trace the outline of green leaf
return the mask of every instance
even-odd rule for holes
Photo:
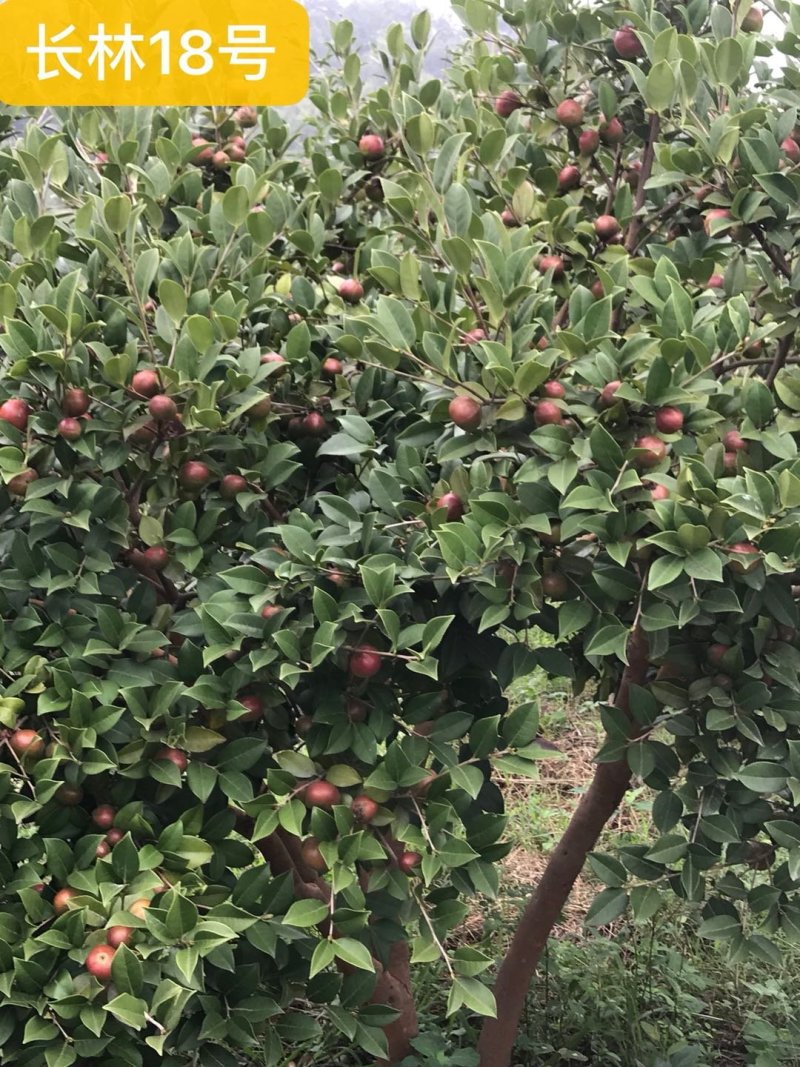
[[[673,65],[670,61],[663,59],[655,63],[651,68],[646,78],[644,90],[644,96],[648,107],[655,111],[666,111],[672,104],[676,93],[677,81]]]
[[[325,904],[316,900],[301,900],[294,902],[281,920],[286,925],[304,928],[314,926],[321,922],[327,916],[329,909]]]
[[[335,957],[361,970],[374,972],[375,968],[371,954],[365,945],[351,938],[345,937],[337,939],[333,942]]]
[[[146,1002],[127,993],[122,993],[103,1006],[103,1010],[108,1012],[125,1025],[138,1030],[143,1029],[145,1025],[145,1014],[147,1010]]]
[[[600,892],[591,905],[585,917],[585,925],[595,927],[602,927],[607,926],[621,916],[626,910],[628,903],[628,894],[620,888],[609,888]]]
[[[136,996],[141,992],[143,981],[143,970],[141,962],[134,952],[127,945],[121,944],[114,953],[111,968],[112,980],[120,993]]]
[[[222,197],[222,209],[225,219],[231,226],[238,227],[246,221],[250,210],[250,199],[247,190],[242,186],[236,185],[229,188]]]
[[[103,208],[104,220],[109,230],[116,235],[124,234],[131,216],[132,208],[130,197],[120,194],[109,198],[105,202]]]

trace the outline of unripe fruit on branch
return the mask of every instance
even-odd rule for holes
[[[506,228],[514,228],[520,226],[520,221],[511,209],[504,209],[501,213],[501,220]]]
[[[559,278],[563,277],[565,268],[563,258],[557,255],[543,255],[539,257],[537,265],[539,272],[544,274],[551,270],[554,278]]]
[[[137,919],[144,920],[146,910],[149,908],[151,903],[149,899],[145,898],[140,898],[132,903],[126,910]]]
[[[83,798],[84,794],[83,790],[80,786],[64,783],[57,790],[54,799],[61,805],[67,807],[74,807],[79,805]]]
[[[170,761],[177,767],[180,772],[185,771],[188,765],[188,759],[186,754],[181,750],[167,746],[162,746],[155,754],[153,758],[157,761]]]
[[[36,731],[29,729],[17,729],[9,736],[9,745],[18,758],[33,762],[41,758],[45,751],[45,741]]]
[[[157,394],[150,399],[148,405],[149,413],[156,422],[162,423],[170,421],[176,417],[178,409],[173,399],[165,394]]]
[[[679,432],[683,428],[684,422],[684,417],[682,412],[678,409],[674,407],[664,407],[657,411],[655,417],[655,423],[658,431],[667,434],[674,434]]]
[[[349,694],[346,700],[345,705],[345,710],[350,721],[356,723],[362,723],[367,719],[369,711],[369,706],[362,700]]]
[[[62,409],[65,415],[75,417],[79,417],[87,413],[91,403],[91,399],[89,395],[85,390],[78,388],[69,388],[64,394],[62,404]]]
[[[244,694],[237,697],[238,702],[248,709],[246,714],[241,716],[236,720],[239,722],[250,722],[259,721],[263,716],[265,710],[263,701],[255,694]]]
[[[133,928],[119,925],[110,927],[106,931],[106,936],[107,944],[113,948],[118,948],[121,944],[130,945],[133,939],[134,933]]]
[[[559,103],[555,110],[555,118],[559,123],[567,128],[574,128],[578,126],[582,123],[584,114],[582,105],[576,99],[568,98]]]
[[[112,962],[116,951],[111,945],[103,944],[92,948],[87,955],[86,970],[100,981],[106,983],[111,981]]]
[[[405,873],[410,874],[420,863],[422,858],[419,853],[411,851],[405,851],[400,856],[398,862],[399,868]]]
[[[384,154],[385,148],[384,140],[380,135],[374,134],[365,134],[360,139],[358,145],[359,151],[368,159],[373,160],[381,158]]]
[[[554,425],[561,423],[563,419],[562,411],[557,404],[552,401],[547,400],[539,403],[534,407],[533,417],[537,426]]]
[[[634,447],[642,452],[635,459],[636,465],[645,469],[655,467],[661,464],[666,457],[667,449],[663,441],[653,435],[645,435],[635,441]]]
[[[248,482],[243,476],[235,474],[228,474],[223,477],[220,483],[220,494],[224,500],[232,500],[239,494],[248,490]]]
[[[517,93],[510,89],[506,89],[496,98],[494,108],[497,115],[503,118],[507,118],[517,110],[524,106],[523,101]]]
[[[761,557],[758,547],[750,542],[740,542],[726,547],[729,554],[729,567],[734,573],[745,574],[752,572],[760,565]]]
[[[192,147],[200,150],[194,157],[193,162],[198,165],[205,164],[211,162],[213,155],[213,146],[206,140],[198,135],[192,138]]]
[[[615,49],[619,57],[625,59],[633,59],[637,58],[643,54],[644,50],[641,42],[632,26],[623,26],[614,34],[613,43]]]
[[[351,654],[348,665],[350,673],[356,677],[365,679],[373,677],[379,672],[382,666],[382,658],[374,647],[369,645],[362,645]]]
[[[23,433],[27,428],[28,421],[31,411],[30,407],[26,401],[20,398],[11,398],[0,404],[0,420],[8,423]]]
[[[750,8],[742,21],[741,26],[742,31],[747,33],[758,32],[762,30],[764,20],[763,11],[755,5]]]
[[[98,806],[92,813],[92,820],[96,826],[103,830],[109,830],[113,825],[114,820],[116,816],[116,809],[108,804]]]
[[[364,795],[360,795],[355,798],[351,807],[351,811],[356,821],[365,824],[371,823],[378,813],[379,806],[371,797]]]
[[[57,891],[53,900],[53,907],[56,915],[62,915],[67,911],[71,900],[79,895],[77,890],[69,887]]]
[[[212,166],[217,170],[226,170],[230,165],[231,160],[226,152],[222,150],[218,150],[212,154],[211,161]]]
[[[179,473],[179,481],[182,487],[193,490],[198,490],[203,488],[207,485],[211,478],[211,473],[206,463],[196,461],[188,461],[181,466]]]
[[[71,417],[67,417],[60,420],[57,427],[58,434],[65,440],[72,442],[78,440],[82,434],[82,424],[78,419]]]
[[[7,484],[7,489],[11,495],[21,497],[25,496],[30,483],[38,479],[38,472],[31,468],[27,468],[10,479]]]
[[[707,659],[711,665],[716,667],[720,666],[722,662],[730,650],[730,646],[720,643],[716,643],[709,646],[706,653]]]
[[[540,390],[543,395],[551,399],[563,399],[566,395],[566,390],[563,384],[559,381],[553,380],[544,383]]]
[[[328,869],[319,847],[319,841],[313,837],[309,837],[302,842],[300,851],[303,861],[313,870],[318,873],[324,873]]]
[[[132,392],[139,396],[151,398],[160,392],[161,386],[158,373],[154,370],[150,369],[143,369],[135,373],[132,378],[130,388]]]
[[[579,134],[578,141],[579,153],[583,156],[588,157],[593,155],[598,151],[600,140],[598,131],[593,129],[588,129],[583,131]]]
[[[436,508],[444,508],[446,511],[446,517],[449,522],[455,522],[462,518],[464,514],[464,503],[458,495],[452,492],[447,492],[440,497],[436,503]]]
[[[326,781],[319,781],[311,782],[302,792],[302,798],[307,807],[317,807],[329,809],[341,802],[341,795],[337,787]]]
[[[550,599],[558,601],[562,600],[568,595],[570,588],[569,582],[565,575],[559,572],[553,571],[543,576],[542,581],[542,589],[545,595]]]
[[[474,398],[466,396],[456,396],[449,404],[448,411],[450,419],[457,427],[471,432],[476,430],[480,427],[482,418],[482,407]]]
[[[564,192],[571,190],[579,186],[581,181],[581,174],[579,169],[575,166],[571,164],[562,168],[559,173],[558,184],[559,191]]]
[[[339,287],[339,294],[344,301],[351,304],[357,304],[363,299],[364,293],[364,289],[361,283],[355,279],[345,279]]]
[[[608,215],[601,215],[595,221],[594,226],[597,236],[603,240],[609,240],[617,235],[621,231],[621,227],[618,221],[614,216]]]
[[[620,144],[624,140],[625,134],[623,126],[618,118],[614,117],[606,122],[601,123],[599,130],[600,140],[607,145],[615,145]]]
[[[597,300],[602,299],[605,295],[604,285],[599,279],[592,284],[591,289],[592,296]]]
[[[244,129],[256,126],[258,118],[256,109],[248,105],[244,105],[236,108],[233,114],[233,119]]]

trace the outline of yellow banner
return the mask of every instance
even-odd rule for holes
[[[28,0],[6,0],[0,4],[0,98],[7,104],[26,106],[285,105],[296,103],[307,93],[309,76],[309,19],[305,8],[295,0],[54,0],[32,5]]]

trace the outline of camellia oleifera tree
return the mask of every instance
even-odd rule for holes
[[[348,24],[333,28],[333,65],[310,95],[318,118],[296,135],[275,112],[240,109],[63,112],[57,131],[35,120],[2,149],[0,444],[0,723],[0,1058],[7,1064],[200,1064],[277,1063],[325,1024],[370,1056],[399,1061],[416,1029],[408,963],[440,961],[451,982],[450,1007],[488,1016],[480,1043],[482,1067],[506,1067],[530,976],[571,886],[634,775],[654,791],[655,844],[590,858],[605,886],[589,919],[650,918],[670,891],[702,910],[702,934],[727,940],[734,955],[776,960],[773,935],[800,929],[800,726],[797,586],[800,561],[800,374],[797,369],[798,7],[777,2],[777,48],[764,37],[760,9],[711,3],[573,6],[466,1],[467,47],[445,79],[422,75],[427,17],[388,34],[384,86],[366,95]],[[606,736],[594,780],[542,878],[490,992],[492,959],[449,938],[477,895],[496,892],[504,822],[498,774],[530,774],[541,751],[535,706],[509,710],[503,691],[533,667],[593,688]]]

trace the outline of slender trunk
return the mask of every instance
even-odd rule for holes
[[[407,942],[397,942],[392,946],[387,967],[380,973],[372,999],[373,1003],[388,1005],[400,1013],[398,1019],[384,1027],[388,1048],[388,1060],[379,1061],[377,1067],[387,1067],[398,1064],[412,1052],[410,1042],[418,1033],[417,1014],[411,984],[409,948]]]
[[[574,885],[606,824],[621,803],[630,784],[631,773],[626,759],[598,765],[592,783],[577,808],[560,842],[552,854],[537,888],[528,902],[497,976],[495,987],[498,1017],[485,1020],[478,1046],[481,1067],[508,1067],[530,984],[551,932],[560,915]],[[626,668],[616,701],[618,708],[629,712],[629,686],[644,682],[648,664],[646,641],[640,631],[635,631],[629,650],[630,666]],[[630,734],[635,737],[635,728],[632,721]]]

